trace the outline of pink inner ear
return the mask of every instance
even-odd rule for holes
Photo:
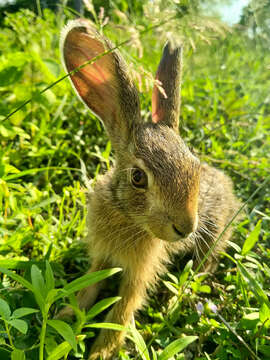
[[[114,72],[115,72],[113,58],[111,54],[107,54],[97,60],[92,65],[87,65],[70,77],[78,93],[82,99],[88,106],[94,112],[102,119],[111,118],[116,112],[117,97],[118,93],[117,88],[117,81]],[[64,47],[64,58],[68,72],[73,70],[77,67],[101,54],[105,51],[104,45],[99,41],[93,38],[87,33],[80,31],[80,28],[73,28],[68,34],[65,40]]]
[[[157,123],[161,121],[162,120],[164,116],[164,112],[161,106],[160,105],[160,96],[163,96],[160,92],[157,86],[154,86],[152,97],[152,121],[153,123]]]

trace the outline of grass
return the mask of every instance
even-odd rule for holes
[[[70,16],[63,10],[56,16],[48,10],[43,10],[43,18],[26,10],[6,16],[0,35],[0,261],[2,277],[0,292],[0,359],[36,359],[85,358],[97,327],[102,327],[100,313],[118,300],[114,297],[104,298],[87,315],[78,310],[72,293],[93,279],[83,277],[88,267],[88,259],[84,244],[87,176],[93,179],[108,168],[113,161],[106,135],[97,119],[75,98],[67,79],[52,86],[63,74],[59,59],[58,43],[60,29]],[[202,160],[222,169],[233,178],[238,197],[247,202],[243,221],[236,227],[229,252],[223,255],[218,271],[213,275],[192,272],[190,261],[182,270],[176,264],[161,282],[158,292],[150,294],[147,306],[137,315],[136,329],[130,329],[129,337],[136,347],[130,344],[120,352],[120,358],[187,359],[270,359],[270,308],[269,299],[270,257],[270,214],[269,157],[270,145],[269,84],[269,54],[263,42],[249,37],[244,29],[218,32],[218,24],[212,34],[207,27],[203,33],[212,43],[204,42],[190,23],[188,15],[180,18],[176,16],[175,23],[186,42],[181,120],[181,134],[189,145],[194,148]],[[165,23],[160,27],[141,18],[134,18],[133,23],[110,12],[110,21],[107,26],[97,14],[98,27],[114,40],[122,42],[139,27],[146,33],[142,38],[140,33],[132,46],[122,46],[121,51],[132,65],[130,69],[138,83],[144,116],[149,117],[153,74],[158,63],[162,45],[157,39],[163,38],[173,25]],[[63,301],[71,301],[77,312],[77,321],[71,324],[60,323],[53,319]],[[31,97],[30,102],[8,118],[11,113]]]

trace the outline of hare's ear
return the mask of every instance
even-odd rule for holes
[[[121,143],[127,141],[130,135],[130,130],[133,123],[140,120],[140,111],[138,94],[135,86],[130,79],[124,62],[119,53],[106,38],[102,37],[87,20],[81,19],[68,22],[61,35],[61,49],[64,65],[68,73],[87,62],[93,59],[93,63],[88,64],[69,76],[74,88],[81,99],[103,122],[114,147]]]
[[[173,48],[172,44],[167,43],[164,49],[162,58],[159,65],[156,75],[156,79],[161,83],[160,86],[163,88],[164,92],[159,90],[159,85],[155,85],[153,90],[152,101],[152,121],[155,123],[163,124],[168,126],[178,133],[180,110],[180,94],[181,78],[182,56],[182,48],[179,46]]]

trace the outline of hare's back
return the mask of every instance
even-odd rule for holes
[[[233,184],[230,178],[221,171],[214,168],[206,164],[202,164],[201,175],[200,189],[199,202],[199,213],[202,217],[206,217],[212,220],[216,220],[216,226],[225,224],[229,221],[233,214],[239,207],[239,203],[234,194]]]

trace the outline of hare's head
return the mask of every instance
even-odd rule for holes
[[[152,100],[152,122],[146,122],[141,119],[139,97],[136,87],[129,76],[125,63],[119,53],[107,39],[98,34],[88,21],[80,19],[69,23],[63,32],[61,46],[63,57],[63,61],[67,71],[71,71],[92,59],[93,61],[70,76],[72,84],[81,99],[103,122],[115,151],[116,163],[112,179],[111,188],[112,196],[115,206],[147,231],[159,238],[168,241],[175,241],[185,238],[197,228],[198,218],[198,205],[200,170],[199,160],[191,153],[180,137],[178,133],[180,109],[181,57],[181,47],[173,48],[169,43],[165,46],[163,54],[157,73],[157,79],[161,82],[166,95],[162,94],[155,85]]]

